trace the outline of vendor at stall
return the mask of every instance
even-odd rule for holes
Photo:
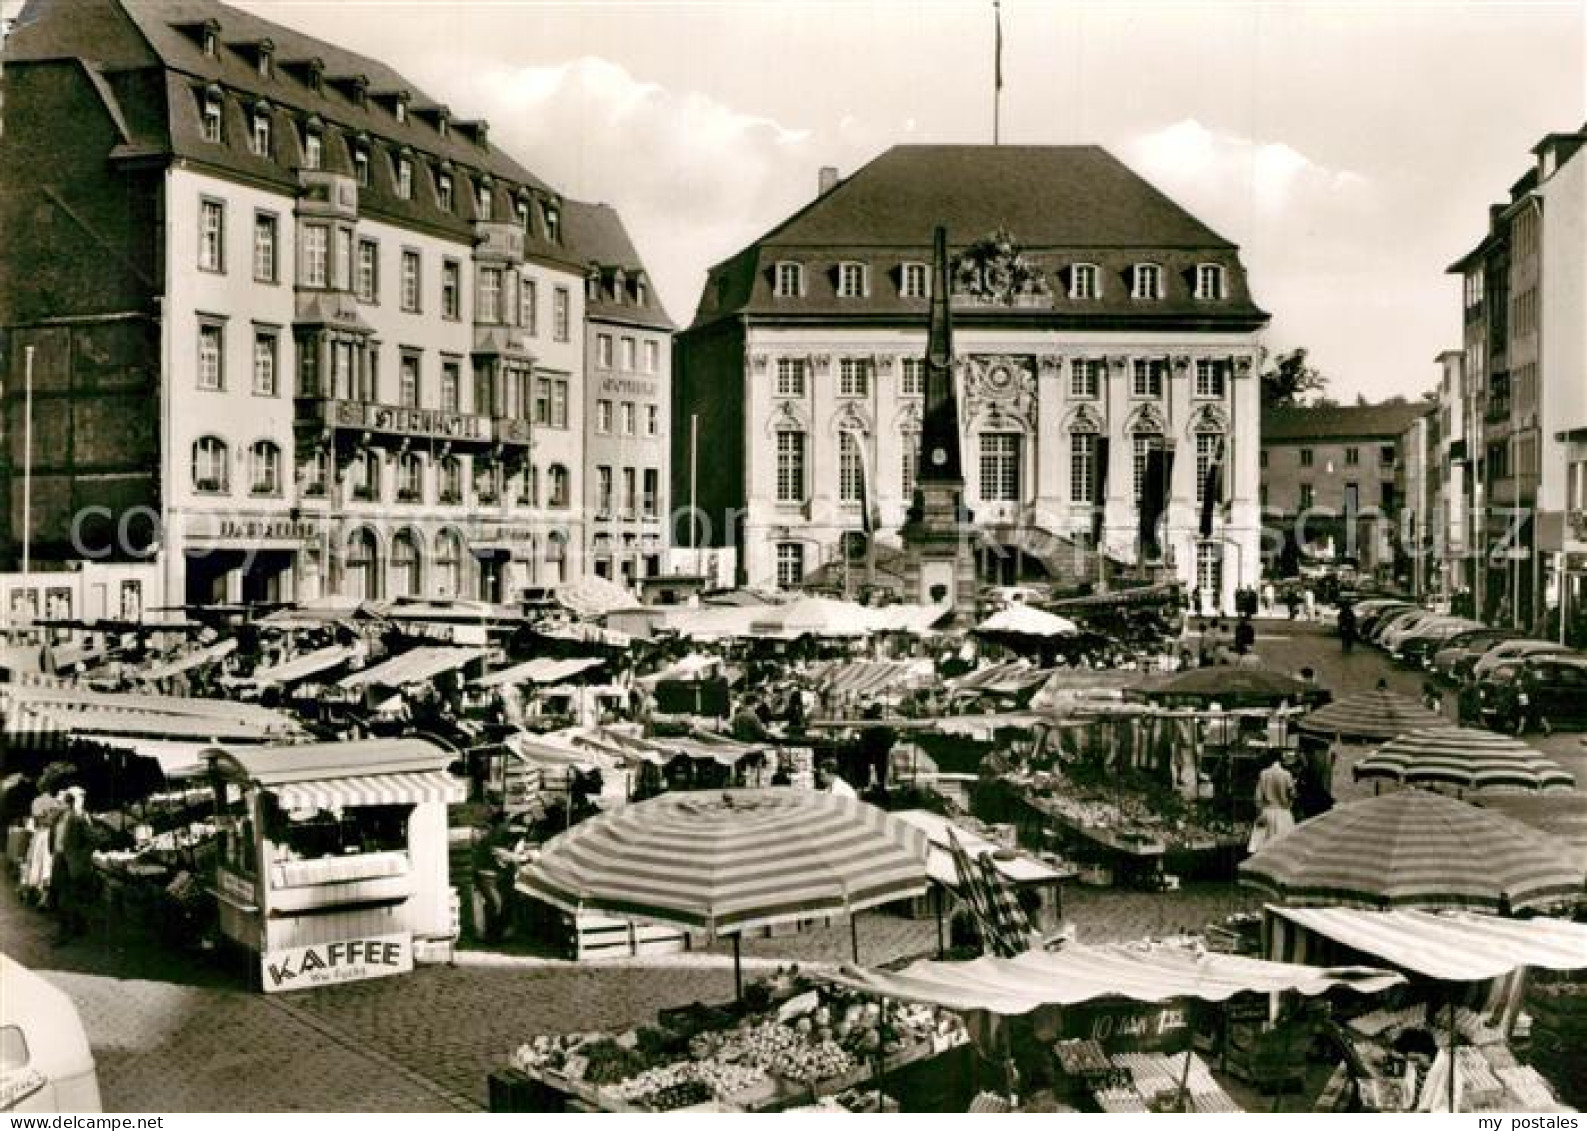
[[[1288,750],[1276,755],[1268,767],[1258,776],[1255,794],[1259,813],[1251,835],[1248,847],[1253,853],[1288,834],[1296,826],[1292,811],[1295,798],[1295,780],[1287,765],[1292,758]]]

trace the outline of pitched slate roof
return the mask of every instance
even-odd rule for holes
[[[602,284],[597,297],[587,298],[586,309],[589,318],[612,320],[664,330],[673,330],[674,324],[661,304],[658,294],[618,212],[612,206],[568,200],[564,207],[564,242],[570,258],[587,266],[593,265],[601,271]],[[630,280],[639,272],[647,277],[643,303],[634,302],[634,291],[629,287],[622,302],[614,301],[615,272],[620,269]]]
[[[1251,299],[1235,245],[1215,232],[1099,146],[922,145],[891,148],[712,271],[696,317],[697,325],[740,314],[809,318],[924,318],[928,302],[899,295],[898,277],[903,263],[929,261],[934,226],[946,225],[951,249],[961,249],[1001,228],[1009,232],[1031,262],[1047,275],[1054,300],[1042,306],[1000,310],[999,316],[1078,319],[1093,327],[1110,319],[1136,322],[1170,318],[1221,327],[1261,325],[1268,317]],[[836,296],[837,264],[847,259],[870,265],[871,291],[863,300]],[[1162,265],[1166,292],[1160,300],[1131,300],[1129,273],[1141,261]],[[793,299],[773,294],[773,268],[781,259],[802,262],[806,268],[806,293]],[[1068,299],[1068,272],[1074,263],[1096,264],[1102,277],[1102,296],[1096,299]],[[1194,269],[1203,262],[1224,266],[1227,298],[1213,301],[1194,298]]]
[[[461,238],[471,238],[475,209],[472,178],[488,173],[496,182],[491,220],[513,220],[509,190],[522,185],[545,202],[557,203],[558,192],[495,145],[481,143],[466,121],[454,117],[443,135],[433,112],[443,107],[386,64],[214,0],[29,0],[6,46],[7,64],[76,58],[107,76],[129,118],[142,126],[128,148],[133,153],[164,153],[286,186],[296,186],[296,167],[301,164],[301,124],[313,114],[325,123],[325,169],[352,172],[351,140],[361,133],[391,152],[407,146],[414,152],[417,187],[412,201],[397,197],[386,161],[372,160],[373,183],[360,191],[360,201],[389,216],[453,231]],[[199,94],[212,83],[226,91],[222,144],[203,139]],[[248,150],[248,114],[260,98],[267,102],[274,126],[271,156],[258,158]],[[164,68],[164,116],[141,114],[130,102],[150,99],[151,91],[126,73],[156,67]],[[436,207],[430,162],[444,160],[455,167],[455,210],[448,214]],[[538,217],[525,249],[529,256],[565,262],[565,248],[549,240]],[[260,75],[254,48],[266,39],[273,45],[272,74]],[[219,25],[218,50],[212,57],[204,52],[201,27],[210,20]],[[405,119],[399,121],[387,96],[401,92],[409,95]],[[319,90],[307,83],[307,65],[315,59],[324,65]],[[348,80],[365,78],[367,95],[360,106]]]
[[[1418,418],[1435,410],[1437,406],[1425,401],[1402,404],[1289,407],[1263,410],[1261,439],[1263,443],[1342,438],[1397,438]]]

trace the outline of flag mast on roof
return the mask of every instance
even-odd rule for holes
[[[1001,25],[1000,0],[994,0],[995,45],[994,56],[994,119],[993,142],[994,146],[998,145],[1000,140],[1000,102],[1003,85],[1002,55],[1003,51],[1003,39]]]

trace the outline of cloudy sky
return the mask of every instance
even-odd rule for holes
[[[1103,144],[1241,247],[1259,301],[1272,312],[1271,348],[1308,347],[1340,398],[1418,393],[1435,381],[1434,354],[1460,343],[1457,285],[1443,270],[1483,236],[1486,205],[1505,196],[1541,135],[1587,124],[1587,0],[1362,3],[1004,0],[1004,142]],[[733,2],[534,3],[510,0],[239,0],[251,10],[387,61],[460,115],[488,117],[493,139],[567,194],[619,207],[676,321],[689,322],[708,266],[737,250],[813,196],[819,166],[836,165],[845,176],[893,143],[991,141],[993,14],[987,2],[894,3],[857,0],[740,0]]]

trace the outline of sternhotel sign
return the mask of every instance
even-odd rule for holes
[[[331,421],[339,427],[457,440],[489,441],[490,437],[488,418],[471,414],[419,408],[404,408],[338,399],[334,404]]]

